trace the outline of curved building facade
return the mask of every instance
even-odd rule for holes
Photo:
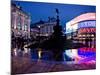
[[[71,20],[70,22],[66,23],[66,34],[68,35],[67,38],[67,39],[71,39],[72,37],[73,42],[79,43],[83,44],[83,47],[78,49],[78,54],[90,55],[89,54],[90,52],[90,54],[95,52],[96,50],[95,51],[96,39],[96,13],[86,13],[84,14],[83,14]]]

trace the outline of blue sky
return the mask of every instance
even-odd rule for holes
[[[20,1],[11,1],[14,3],[21,6],[23,11],[27,12],[25,13],[30,13],[32,21],[32,23],[38,22],[40,19],[45,20],[47,21],[49,16],[52,17],[56,17],[55,7],[56,8],[58,8],[60,13],[59,15],[60,17],[60,24],[63,26],[65,26],[66,22],[67,22],[76,17],[84,13],[91,12],[96,12],[96,7],[95,6],[81,5],[66,4],[62,4],[52,3],[48,3],[38,2],[34,2]]]

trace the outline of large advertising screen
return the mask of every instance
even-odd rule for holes
[[[94,20],[92,21],[85,21],[78,23],[78,29],[81,28],[87,28],[92,27],[96,27],[96,21]]]

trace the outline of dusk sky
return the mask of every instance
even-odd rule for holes
[[[41,18],[42,20],[47,21],[48,19],[48,17],[56,17],[56,13],[55,8],[58,8],[60,13],[59,15],[60,17],[61,25],[65,26],[66,22],[67,22],[80,15],[84,13],[91,12],[96,12],[96,7],[94,6],[80,5],[65,4],[50,3],[33,2],[21,1],[11,1],[14,3],[21,6],[23,11],[27,12],[25,13],[30,13],[31,17],[32,24],[33,23],[40,21]]]

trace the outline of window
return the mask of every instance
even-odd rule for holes
[[[27,24],[25,24],[24,29],[26,32],[28,29],[28,28]]]
[[[27,18],[24,22],[24,30],[27,31],[28,29],[28,23]]]
[[[21,16],[18,16],[18,23],[17,27],[20,31],[22,29],[21,24]]]
[[[15,15],[11,14],[11,28],[14,28],[14,22],[15,18],[14,20],[14,16]]]

